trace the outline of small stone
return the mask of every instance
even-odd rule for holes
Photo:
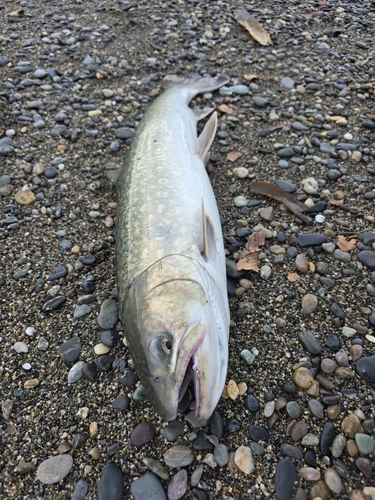
[[[79,337],[75,336],[62,344],[58,349],[57,349],[59,353],[63,358],[65,361],[70,362],[75,362],[79,357],[81,349],[81,346]]]
[[[174,475],[170,481],[168,485],[168,500],[178,500],[184,496],[187,490],[187,471],[184,469],[182,469]]]
[[[91,457],[95,460],[98,460],[100,457],[100,451],[98,447],[95,447],[88,452]]]
[[[368,479],[374,478],[373,477],[372,466],[371,461],[367,458],[361,457],[357,457],[355,460],[355,464],[359,471]]]
[[[17,192],[14,197],[16,202],[20,205],[25,206],[29,205],[33,203],[35,199],[35,194],[31,191],[27,190],[27,191],[20,190],[22,191]]]
[[[353,361],[355,361],[359,360],[362,356],[363,352],[363,348],[361,345],[355,344],[351,346],[349,352],[351,356]]]
[[[214,449],[214,456],[216,461],[218,465],[222,467],[226,465],[228,463],[229,455],[227,446],[223,444],[218,444]]]
[[[368,268],[372,271],[374,271],[375,269],[375,252],[368,250],[364,250],[360,252],[359,251],[358,258],[359,260]]]
[[[6,399],[8,400],[6,400],[2,402],[2,411],[3,417],[6,421],[7,420],[10,418],[13,408],[14,404],[14,400]]]
[[[184,428],[183,424],[176,420],[172,420],[167,426],[161,428],[160,433],[169,441],[175,441],[178,436],[182,434]]]
[[[345,448],[346,444],[346,440],[344,436],[340,434],[334,438],[331,449],[332,455],[332,456],[336,458],[340,457]]]
[[[312,332],[309,331],[299,332],[298,337],[301,343],[311,354],[316,354],[314,355],[320,354],[322,349],[321,346],[315,337]]]
[[[301,415],[301,409],[299,404],[298,403],[294,401],[289,401],[286,406],[286,410],[289,416],[294,419],[298,419]]]
[[[296,385],[300,388],[306,389],[310,387],[313,381],[313,377],[311,372],[308,368],[304,367],[298,367],[293,374],[293,380]]]
[[[324,409],[323,405],[319,401],[315,399],[311,399],[310,401],[309,399],[308,405],[310,410],[313,415],[320,419],[323,419],[324,417]]]
[[[98,325],[103,329],[111,329],[117,324],[118,320],[118,306],[116,301],[112,299],[107,299],[102,303],[99,315],[97,319]]]
[[[342,349],[340,349],[336,352],[335,357],[338,363],[342,366],[347,366],[349,362],[348,356],[346,352]],[[330,366],[333,367],[333,365]],[[327,371],[326,373],[328,373]]]
[[[295,263],[296,269],[300,272],[304,274],[306,274],[309,270],[309,263],[305,255],[306,254],[299,254],[296,256]]]
[[[328,358],[324,358],[321,363],[321,368],[325,373],[329,374],[334,372],[337,366],[335,362],[332,360]]]
[[[294,442],[297,442],[301,440],[307,433],[307,426],[305,422],[306,421],[300,420],[294,425],[291,433],[291,437]]]
[[[194,456],[192,450],[188,447],[184,445],[176,445],[169,449],[164,455],[164,460],[167,466],[175,468],[178,467],[183,467],[191,464],[194,460]]]
[[[310,246],[317,246],[327,242],[327,237],[321,234],[317,233],[312,233],[308,234],[304,234],[300,235],[297,239],[298,243],[301,247]]]
[[[328,500],[330,493],[330,491],[324,481],[319,481],[315,484],[314,484],[310,491],[310,498],[313,499]]]
[[[328,487],[333,493],[338,494],[341,492],[342,488],[342,482],[340,477],[336,470],[333,468],[329,468],[324,472],[324,476],[325,482]]]
[[[66,454],[62,454],[50,458],[42,462],[39,466],[37,472],[38,479],[45,484],[50,484],[57,483],[68,475],[73,465],[73,459],[71,455]]]
[[[359,376],[363,379],[371,383],[375,383],[375,355],[374,355],[367,357],[363,357],[357,361],[356,366],[356,370]]]
[[[81,378],[83,365],[86,364],[82,361],[78,361],[70,370],[68,373],[68,383],[72,384],[76,382]]]
[[[319,471],[317,469],[310,467],[302,467],[299,471],[300,476],[307,481],[316,481],[320,480],[321,476]]]
[[[374,439],[370,436],[366,434],[360,432],[355,434],[355,441],[357,445],[359,452],[363,455],[371,455],[375,448],[375,443]]]
[[[82,479],[80,479],[76,484],[74,491],[72,495],[71,500],[84,500],[87,494],[89,488],[87,483]]]
[[[82,368],[81,375],[83,379],[93,382],[97,379],[97,372],[96,365],[93,363],[83,363]]]
[[[148,469],[162,479],[166,480],[169,479],[169,474],[166,468],[157,460],[147,457],[143,459],[143,461]]]
[[[133,481],[131,485],[130,490],[133,500],[166,500],[166,496],[161,483],[157,476],[151,472],[148,473]]]
[[[39,385],[39,379],[32,379],[25,381],[24,386],[25,390],[26,389],[34,388]]]
[[[234,457],[234,461],[237,466],[240,470],[246,474],[250,474],[254,468],[254,461],[251,449],[246,446],[240,446],[236,451]]]
[[[286,459],[282,459],[277,465],[276,469],[275,478],[276,495],[279,500],[289,500],[293,497],[293,493],[297,479],[297,471],[295,466],[292,461]]]
[[[124,490],[124,484],[122,472],[115,464],[111,462],[107,462],[99,482],[97,489],[97,496],[98,500],[123,500]]]
[[[130,398],[126,395],[127,396],[120,397],[114,400],[112,404],[112,407],[119,410],[124,411],[128,409],[129,409],[130,403]]]
[[[244,196],[237,196],[234,200],[235,205],[239,208],[244,207],[247,205],[248,201]]]
[[[36,468],[36,466],[31,462],[21,462],[15,467],[14,471],[19,474],[27,474],[34,471]]]
[[[252,440],[257,441],[267,441],[269,438],[269,432],[264,427],[257,425],[250,425],[249,428],[249,433]]]
[[[229,380],[227,388],[228,393],[229,397],[233,400],[236,400],[239,395],[239,391],[236,382],[233,380]]]
[[[302,303],[302,307],[301,314],[305,315],[310,314],[316,310],[318,304],[318,300],[316,296],[312,294],[307,294],[303,296]]]
[[[13,349],[18,353],[27,353],[28,351],[29,350],[27,345],[23,342],[17,342],[13,345]]]
[[[133,430],[130,435],[130,439],[131,443],[135,446],[141,446],[150,442],[153,438],[155,433],[155,429],[153,425],[146,421],[137,425]]]
[[[324,426],[320,439],[320,446],[321,452],[325,457],[325,455],[329,456],[331,447],[335,437],[336,437],[336,432],[334,424],[330,421],[327,421]]]
[[[99,355],[103,355],[108,353],[110,349],[108,346],[102,343],[100,343],[94,346],[94,350],[95,354]]]

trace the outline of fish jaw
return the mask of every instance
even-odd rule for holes
[[[210,417],[220,397],[226,376],[227,342],[221,343],[217,333],[217,322],[205,292],[200,283],[193,279],[196,265],[191,259],[181,256],[169,256],[174,264],[157,263],[139,277],[129,290],[127,298],[123,301],[122,318],[129,347],[137,373],[156,412],[166,421],[176,418],[179,399],[183,396],[180,392],[188,386],[190,372],[195,383],[196,411],[197,418],[203,421]]]

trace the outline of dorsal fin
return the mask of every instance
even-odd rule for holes
[[[203,258],[207,261],[212,260],[216,257],[217,251],[216,236],[215,229],[212,222],[211,218],[209,216],[205,211],[204,201],[202,197],[202,202],[203,236],[203,247],[202,254]]]
[[[208,155],[207,157],[208,152],[216,133],[217,125],[217,114],[218,113],[214,112],[206,124],[202,132],[198,138],[198,154],[202,161],[208,161]]]

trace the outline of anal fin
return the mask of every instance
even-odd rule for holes
[[[202,200],[203,236],[203,245],[202,256],[206,261],[215,259],[217,252],[217,245],[215,229],[213,225],[212,221],[208,214],[205,211],[205,207],[203,197]]]

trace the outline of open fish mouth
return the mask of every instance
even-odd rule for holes
[[[189,388],[193,389],[192,392],[195,397],[195,413],[197,418],[199,419],[200,411],[200,399],[201,401],[200,392],[199,367],[197,363],[199,345],[191,354],[187,361],[186,369],[182,376],[181,381],[178,388],[178,403],[180,403],[186,394]]]

